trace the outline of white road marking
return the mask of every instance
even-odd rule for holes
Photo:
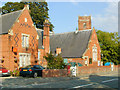
[[[88,84],[84,85],[73,87],[74,88],[78,88],[87,86],[94,85],[92,84]],[[111,82],[109,81],[119,80],[117,79],[118,78],[114,79],[102,81],[102,83]]]
[[[116,80],[119,80],[117,79],[110,79],[112,80],[107,80],[101,82],[103,83],[108,82]]]
[[[88,84],[84,85],[73,87],[74,88],[80,88],[81,87],[93,85],[94,84]]]
[[[45,85],[50,83],[42,83],[40,84],[30,84],[33,85]]]

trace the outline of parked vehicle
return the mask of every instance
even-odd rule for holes
[[[10,76],[10,71],[5,68],[6,67],[0,66],[0,76]]]
[[[29,65],[24,68],[20,68],[20,76],[24,76],[23,77],[27,76],[31,76],[35,78],[38,76],[41,76],[42,78],[42,70],[45,69],[45,68],[40,65]]]
[[[107,62],[103,65],[106,66],[110,66],[110,64],[113,65],[113,62]]]

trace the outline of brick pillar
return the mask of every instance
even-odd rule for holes
[[[45,50],[45,54],[48,53],[49,53],[49,30],[50,28],[49,27],[50,25],[48,20],[45,20],[44,27],[43,40],[43,45]]]

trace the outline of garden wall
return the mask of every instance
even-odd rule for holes
[[[120,65],[114,65],[113,71],[112,71],[111,66],[87,66],[77,67],[77,76],[85,75],[90,74],[104,73],[108,72],[118,71],[118,68],[120,68]]]
[[[42,77],[67,77],[67,69],[44,69],[42,72]]]

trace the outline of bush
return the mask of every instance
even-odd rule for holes
[[[65,64],[64,61],[61,55],[59,54],[56,56],[53,55],[52,52],[46,54],[48,55],[43,57],[47,60],[48,64],[48,67],[46,68],[53,69],[64,69],[65,67],[64,68]]]
[[[20,71],[18,70],[13,70],[15,71],[10,71],[11,76],[19,76],[20,75]]]

